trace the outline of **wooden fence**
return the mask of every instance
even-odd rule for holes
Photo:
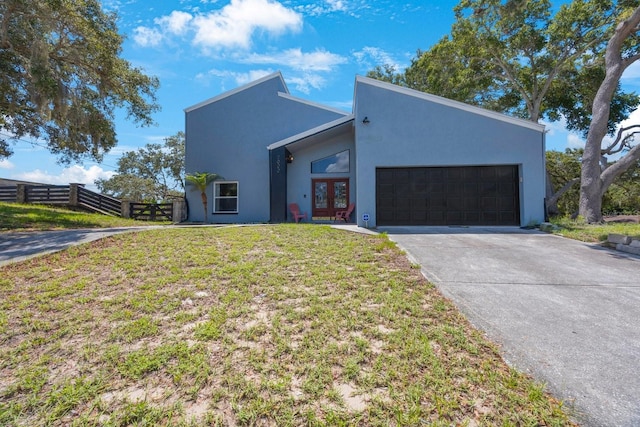
[[[85,189],[81,184],[59,185],[35,185],[19,184],[11,186],[0,186],[0,202],[34,203],[50,205],[59,205],[73,207],[107,215],[151,221],[165,220],[176,222],[184,221],[186,211],[185,202],[181,200],[170,203],[153,204],[124,201]]]
[[[123,201],[88,190],[78,185],[77,190],[77,195],[75,200],[71,199],[71,203],[76,202],[78,206],[96,212],[114,216],[123,216]]]
[[[173,216],[173,203],[150,204],[146,203],[136,203],[133,202],[129,203],[130,217],[134,219],[139,219],[151,221],[164,220],[172,220]]]

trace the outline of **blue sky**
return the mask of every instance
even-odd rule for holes
[[[454,18],[452,9],[458,1],[446,0],[408,0],[401,2],[390,0],[321,0],[317,1],[285,0],[168,0],[160,1],[103,0],[104,9],[118,11],[120,32],[126,36],[123,57],[147,73],[159,77],[161,85],[157,98],[163,110],[154,116],[157,126],[140,128],[127,121],[124,113],[117,114],[116,125],[119,143],[100,164],[90,161],[61,167],[47,150],[22,139],[13,146],[15,154],[0,163],[0,177],[58,184],[79,182],[91,185],[95,179],[111,177],[121,154],[153,142],[158,142],[184,128],[184,108],[278,70],[282,72],[291,93],[295,96],[350,111],[355,76],[365,74],[376,65],[387,63],[402,69],[408,65],[418,49],[427,49],[449,31]],[[561,123],[547,124],[547,149],[562,149],[581,145],[580,136],[565,131]],[[626,73],[622,83],[626,88],[640,91],[640,64],[636,63]],[[640,123],[640,112],[636,112],[633,120]]]

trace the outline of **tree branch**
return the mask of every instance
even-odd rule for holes
[[[627,145],[625,142],[628,137],[635,134],[640,133],[640,130],[632,132],[631,134],[625,135],[622,134],[631,129],[640,128],[640,124],[637,124],[626,127],[621,127],[618,131],[615,140],[607,147],[601,150],[601,155],[608,155],[615,154],[623,150]],[[622,144],[616,150],[616,146],[622,141]]]
[[[572,179],[566,183],[556,192],[548,199],[547,200],[547,206],[555,205],[559,200],[561,196],[565,194],[571,187],[580,182],[580,178],[576,178]]]
[[[601,173],[600,178],[603,184],[603,193],[607,189],[616,178],[627,170],[640,159],[640,144],[630,149],[630,150],[626,155],[610,166]]]

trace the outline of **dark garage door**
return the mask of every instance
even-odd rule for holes
[[[382,225],[520,225],[518,165],[504,165],[500,166],[431,167],[395,168],[376,168],[376,202],[377,224]]]

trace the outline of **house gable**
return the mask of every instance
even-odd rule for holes
[[[184,109],[185,113],[188,113],[192,111],[206,106],[232,96],[237,93],[245,91],[261,84],[266,81],[277,79],[280,86],[280,91],[284,93],[288,93],[288,89],[280,71],[273,73],[234,89],[228,91]]]
[[[185,165],[187,174],[197,171],[214,172],[231,181],[238,182],[240,188],[238,213],[233,215],[215,214],[212,221],[223,223],[228,222],[261,222],[270,220],[269,196],[270,192],[270,163],[268,145],[345,116],[347,113],[299,99],[289,95],[280,73],[276,73],[252,83],[233,90],[186,109],[186,148]],[[187,200],[196,206],[199,196],[187,190]],[[190,220],[200,220],[199,210],[191,210]]]
[[[480,174],[480,168],[489,168],[487,173],[499,173],[503,166],[514,176],[508,185],[515,185],[510,202],[520,217],[510,221],[522,224],[544,220],[544,189],[545,175],[544,126],[479,108],[367,78],[357,77],[354,106],[357,160],[358,211],[370,214],[369,224],[377,225],[377,214],[381,207],[406,205],[405,211],[393,211],[399,216],[386,223],[399,223],[407,220],[406,224],[432,224],[437,221],[429,218],[431,207],[436,202],[413,188],[432,188],[428,180],[420,183],[414,181],[415,172],[427,174],[433,172],[430,168],[445,168],[438,171],[450,174]],[[411,184],[402,189],[390,181],[380,182],[382,176],[405,174]],[[476,192],[477,198],[460,199],[454,202],[475,205],[484,203],[477,190],[468,190]],[[451,194],[457,183],[441,181],[442,195]],[[444,216],[454,203],[443,196],[441,203]],[[382,200],[379,196],[386,187],[390,188],[388,200]],[[466,225],[474,221],[470,218],[460,220]],[[459,184],[472,189],[475,183]]]
[[[441,224],[526,224],[544,219],[544,126],[473,106],[364,77],[355,77],[353,114],[291,96],[279,72],[210,99],[186,109],[186,170],[212,172],[222,175],[239,193],[233,196],[237,211],[212,214],[213,221],[219,223],[283,221],[287,219],[287,204],[294,202],[316,219],[330,217],[347,202],[357,205],[354,215],[360,226],[420,224],[432,226],[441,214]],[[329,161],[339,156],[341,168],[312,168],[313,163]],[[187,190],[187,198],[191,206],[200,206],[199,194]],[[197,222],[200,209],[191,209],[189,219]]]
[[[512,117],[504,114],[435,95],[396,85],[367,77],[357,76],[355,84],[354,105],[357,105],[357,101],[358,85],[368,85],[392,92],[427,101],[452,108],[493,119],[539,131],[544,131],[545,126],[528,120]]]

